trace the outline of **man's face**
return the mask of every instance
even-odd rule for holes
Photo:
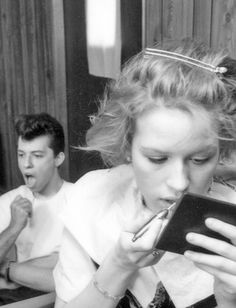
[[[46,135],[37,137],[31,140],[25,140],[19,137],[18,142],[18,165],[21,172],[23,176],[25,183],[31,191],[39,193],[43,193],[47,188],[53,181],[57,172],[57,156],[56,158],[53,151],[50,147],[50,137]]]

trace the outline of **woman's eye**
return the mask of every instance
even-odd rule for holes
[[[168,158],[166,157],[149,157],[149,159],[148,157],[149,161],[155,164],[161,164],[166,162]]]
[[[20,158],[23,157],[24,154],[22,153],[18,153],[18,157]]]
[[[191,159],[194,164],[200,165],[205,163],[209,160],[208,156],[207,158],[193,158]]]

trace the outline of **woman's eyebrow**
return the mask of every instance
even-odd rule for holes
[[[165,155],[172,152],[168,151],[164,151],[160,149],[154,148],[143,146],[140,147],[141,151],[146,152],[152,154],[156,154]]]
[[[158,148],[147,147],[145,146],[141,146],[140,148],[142,152],[148,153],[149,154],[153,154],[166,155],[175,153],[175,150],[162,150]],[[213,154],[217,151],[217,147],[215,146],[210,145],[210,146],[205,147],[207,148],[196,149],[193,151],[192,151],[191,155],[202,154]]]
[[[211,146],[211,145],[205,148],[203,148],[194,152],[197,154],[203,154],[201,153],[206,154],[212,154],[216,152],[218,148],[215,146]]]

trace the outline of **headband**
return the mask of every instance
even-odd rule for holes
[[[227,72],[227,68],[225,67],[220,67],[212,65],[196,59],[177,53],[164,50],[150,48],[146,48],[145,51],[145,55],[151,55],[163,57],[183,62],[184,63],[190,64],[190,65],[205,69],[212,72],[217,73],[223,74]]]

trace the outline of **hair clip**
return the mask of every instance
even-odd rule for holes
[[[205,69],[212,72],[217,73],[223,74],[223,73],[227,72],[227,68],[225,67],[217,67],[215,66],[196,59],[180,54],[177,53],[164,50],[150,48],[146,48],[145,51],[145,55],[152,55],[156,56],[165,57],[169,59],[171,59],[183,62],[201,68]]]

